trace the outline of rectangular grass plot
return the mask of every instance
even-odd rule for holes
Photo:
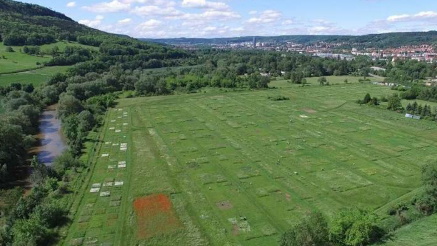
[[[136,213],[137,231],[137,239],[145,239],[159,235],[167,235],[172,233],[179,229],[183,226],[176,214],[174,210],[170,199],[166,195],[162,194],[158,194],[145,197],[138,198],[134,201],[133,205]]]

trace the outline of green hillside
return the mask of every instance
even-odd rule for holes
[[[430,246],[437,245],[437,215],[434,215],[415,222],[402,228],[394,233],[385,243],[378,244],[378,246]]]
[[[64,72],[72,66],[85,62],[89,65],[83,65],[81,73],[88,73],[87,69],[102,72],[108,70],[112,66],[122,62],[125,69],[152,69],[180,65],[178,59],[187,57],[186,53],[165,46],[143,42],[124,36],[115,35],[96,30],[77,23],[62,14],[40,6],[7,0],[0,0],[0,86],[7,86],[12,83],[30,82],[37,86],[46,81],[53,75],[59,72]]]

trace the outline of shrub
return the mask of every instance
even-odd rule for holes
[[[378,218],[373,214],[369,212],[355,209],[351,210],[344,210],[340,212],[336,218],[334,218],[332,225],[330,229],[330,239],[335,245],[356,246],[360,246],[369,244],[375,242],[381,238],[383,234],[381,229],[377,226]]]
[[[270,96],[267,98],[273,101],[281,101],[290,100],[290,99],[289,97],[281,96]]]
[[[282,246],[315,246],[313,245],[322,246],[326,246],[330,245],[329,240],[329,233],[328,224],[326,220],[321,213],[312,213],[300,223],[292,228],[292,229],[283,234],[280,244]]]

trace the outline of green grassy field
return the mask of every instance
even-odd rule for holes
[[[33,84],[35,86],[39,86],[50,78],[57,73],[61,72],[65,72],[70,66],[58,66],[54,67],[44,67],[40,69],[24,72],[15,73],[11,74],[0,74],[0,86],[7,86],[13,83]]]
[[[18,71],[22,71],[32,69],[36,69],[40,67],[42,63],[50,60],[52,56],[34,56],[25,54],[19,51],[24,47],[12,46],[15,52],[10,53],[5,51],[6,48],[2,42],[0,42],[0,73],[9,73]],[[60,53],[64,51],[66,46],[78,46],[87,48],[95,50],[98,49],[97,47],[87,46],[76,43],[62,42],[58,42],[53,44],[45,45],[40,46],[42,52],[51,50],[54,46],[58,46]],[[40,62],[40,65],[36,64]]]
[[[199,94],[127,99],[121,100],[117,108],[110,111],[106,120],[104,141],[98,151],[98,160],[77,214],[65,240],[64,245],[106,244],[111,245],[276,245],[282,233],[300,220],[308,211],[317,210],[330,217],[342,208],[351,207],[376,210],[393,201],[412,192],[421,185],[420,176],[421,167],[428,159],[437,158],[437,126],[434,122],[405,119],[402,114],[353,103],[367,92],[376,97],[393,93],[389,88],[359,83],[324,87],[316,86],[300,87],[277,81],[271,85],[282,88],[269,90],[221,93],[213,92]],[[268,96],[287,96],[289,101],[270,101]],[[100,189],[94,193],[89,192],[93,187]],[[123,186],[115,186],[115,182],[123,182]],[[127,144],[127,149],[122,149],[122,143]],[[118,167],[125,162],[126,168]]]
[[[425,106],[423,105],[427,105],[431,106],[432,113],[433,111],[434,113],[436,108],[437,110],[437,103],[433,102],[426,101],[420,100],[404,100],[403,99],[402,104],[404,108],[410,103],[412,104],[416,101],[419,105]]]
[[[423,219],[406,226],[402,228],[392,235],[391,239],[384,243],[377,245],[382,246],[432,246],[437,245],[437,214]]]
[[[5,46],[0,42],[0,73],[6,73],[25,70],[28,69],[35,69],[41,66],[36,64],[38,63],[42,64],[42,63],[50,60],[50,56],[41,57],[33,56],[22,53],[18,50],[23,47],[13,47],[15,51],[11,53],[9,52],[5,52]]]

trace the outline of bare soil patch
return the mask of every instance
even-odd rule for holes
[[[224,210],[232,209],[233,207],[233,206],[230,201],[222,201],[217,203],[216,204],[216,205],[219,209]]]
[[[183,226],[176,214],[172,206],[171,200],[167,196],[163,194],[159,194],[150,196],[138,198],[134,201],[134,208],[136,213],[137,219],[137,239],[147,239],[158,235],[169,234],[179,229]]]

